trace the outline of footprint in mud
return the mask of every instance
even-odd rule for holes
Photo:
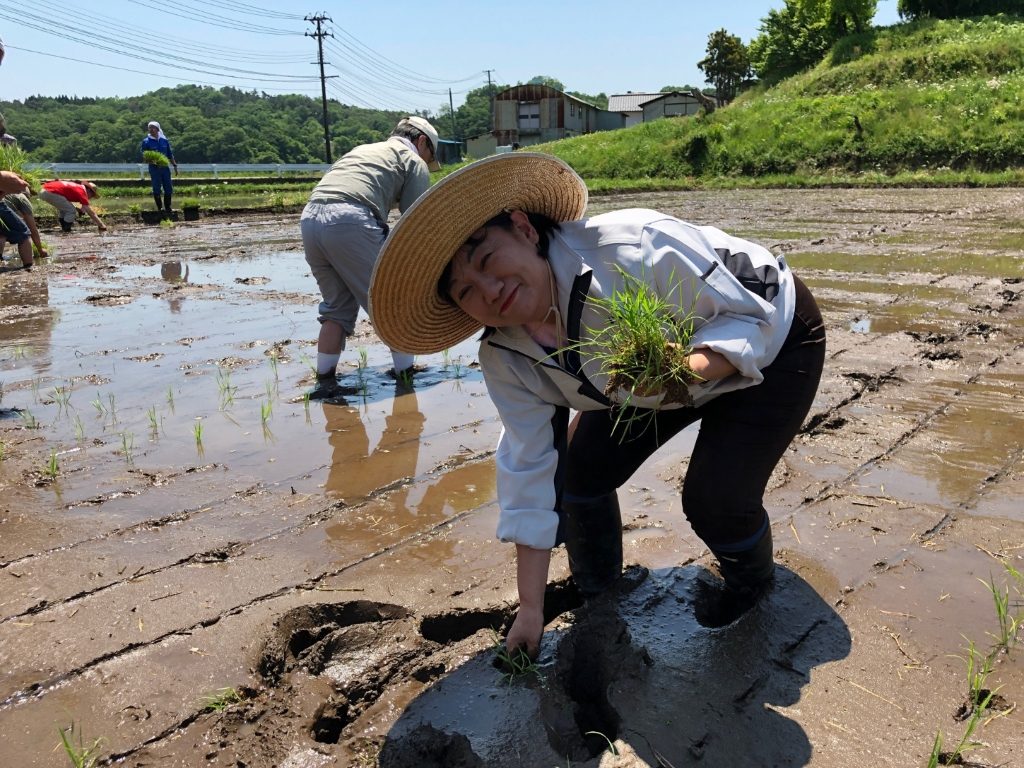
[[[407,609],[397,605],[363,601],[345,603],[309,605],[292,610],[276,621],[260,655],[257,667],[259,673],[268,684],[276,685],[286,673],[299,668],[314,676],[327,672],[341,684],[347,679],[358,680],[362,672],[378,663],[390,651],[381,644],[387,642],[388,634],[380,632],[380,624],[408,618],[413,614]]]

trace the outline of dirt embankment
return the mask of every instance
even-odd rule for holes
[[[427,359],[412,388],[397,387],[385,374],[390,358],[364,323],[346,355],[346,404],[303,403],[315,350],[317,293],[298,245],[296,217],[220,219],[162,229],[120,224],[107,235],[47,233],[58,254],[31,272],[0,271],[0,731],[0,766],[66,766],[58,729],[70,727],[106,762],[134,766],[670,766],[925,766],[937,731],[951,751],[971,719],[968,642],[986,656],[1000,630],[988,581],[1019,599],[1005,565],[1024,571],[1024,301],[1024,193],[1016,190],[831,190],[664,194],[595,199],[590,212],[628,206],[653,207],[772,245],[809,284],[823,308],[830,337],[825,377],[808,422],[773,477],[769,498],[779,562],[777,585],[767,600],[735,624],[715,628],[703,616],[709,558],[681,516],[677,491],[693,433],[679,435],[621,490],[629,570],[617,592],[584,608],[570,585],[562,552],[553,560],[548,629],[537,673],[510,683],[490,664],[493,635],[515,614],[512,552],[492,538],[496,516],[492,455],[500,427],[475,367],[472,343]],[[998,692],[981,714],[970,761],[1014,766],[1024,760],[1021,648],[995,654],[983,687]]]

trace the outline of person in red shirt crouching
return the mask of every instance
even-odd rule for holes
[[[69,232],[77,219],[78,211],[75,204],[80,204],[82,212],[87,214],[97,226],[100,232],[106,231],[107,227],[90,205],[90,201],[99,195],[96,185],[91,182],[83,180],[78,182],[59,180],[54,180],[43,183],[39,197],[57,209],[60,224],[63,232]]]

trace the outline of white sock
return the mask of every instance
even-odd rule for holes
[[[415,357],[410,354],[392,350],[392,354],[394,371],[397,373],[401,372],[413,366]]]
[[[317,359],[317,375],[321,376],[329,374],[335,371],[340,358],[340,353],[331,354],[318,352]]]

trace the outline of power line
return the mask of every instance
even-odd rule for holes
[[[412,70],[397,63],[378,53],[347,32],[343,29],[339,29],[340,34],[349,40],[357,46],[375,58],[392,65],[397,70],[404,72],[408,78],[414,81],[425,82],[429,82],[445,86],[460,83],[467,82],[479,76],[476,73],[460,79],[452,80],[448,80],[427,76],[420,72]]]
[[[299,32],[289,32],[278,29],[251,24],[227,17],[223,17],[203,11],[194,11],[186,5],[169,0],[161,0],[157,2],[149,2],[145,0],[127,0],[131,2],[175,17],[183,17],[211,25],[233,30],[243,30],[265,35],[297,35]],[[173,12],[170,8],[178,8],[178,13]]]
[[[142,38],[146,39],[159,38],[164,47],[172,47],[178,53],[190,50],[205,57],[208,61],[211,56],[223,59],[268,64],[297,63],[306,61],[306,56],[283,57],[278,55],[269,56],[265,47],[260,52],[217,46],[208,46],[168,34],[163,30],[155,30],[123,23],[117,19],[97,13],[90,13],[86,19],[76,23],[75,31],[97,30],[93,33],[102,38],[105,33],[121,30],[132,39]],[[59,19],[63,11],[64,5],[43,0],[37,3],[52,14],[52,18]]]
[[[268,18],[277,19],[298,20],[303,18],[295,14],[282,13],[268,9],[261,8],[232,0],[218,0],[218,6],[226,6],[233,9],[250,15]]]
[[[180,78],[158,73],[148,72],[95,62],[84,62],[92,66],[144,75],[174,81],[180,82]],[[72,62],[78,65],[83,63],[80,59],[39,51],[32,49],[4,43],[7,49],[26,52],[46,57]],[[196,80],[191,84],[238,88],[236,84],[232,84],[216,82],[206,82]],[[278,88],[268,88],[264,90],[277,91],[283,93],[294,93],[294,89]]]
[[[222,67],[218,70],[206,68],[208,63],[166,53],[159,58],[154,58],[150,49],[95,35],[84,38],[70,32],[57,32],[53,30],[54,26],[70,29],[67,25],[41,19],[24,11],[18,11],[19,16],[15,18],[0,10],[0,16],[17,21],[32,29],[85,45],[92,49],[97,49],[151,63],[166,65],[168,59],[184,63],[174,65],[181,69],[240,80],[246,79],[261,82],[301,82],[310,80],[309,76],[289,75],[275,76],[271,73],[230,67]],[[126,48],[144,51],[148,55],[127,52]],[[39,21],[36,25],[26,21],[26,16]],[[112,45],[102,45],[107,41]],[[81,59],[85,64],[88,59]]]

